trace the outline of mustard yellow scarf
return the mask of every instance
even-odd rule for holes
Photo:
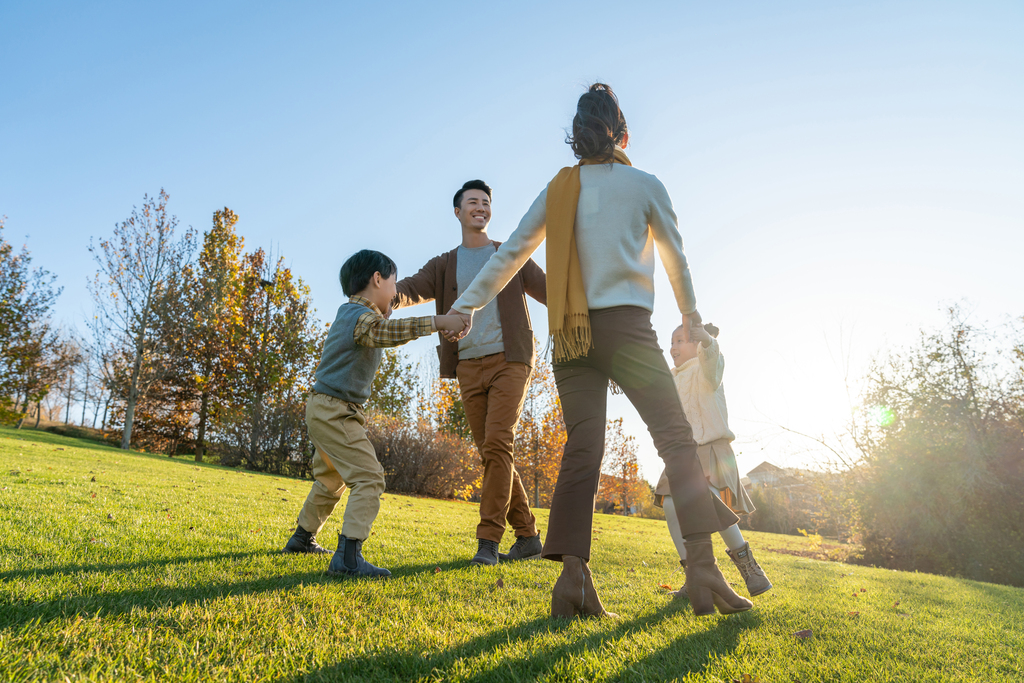
[[[576,166],[563,168],[549,184],[546,200],[546,238],[547,300],[549,329],[553,342],[553,357],[556,362],[568,361],[586,355],[592,345],[588,308],[574,232],[575,220],[580,191],[580,166],[610,162],[586,157]],[[623,151],[616,146],[612,162],[632,166],[631,162]]]

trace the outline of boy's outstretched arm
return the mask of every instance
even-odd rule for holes
[[[356,344],[372,348],[387,348],[399,346],[419,337],[431,334],[435,331],[432,316],[426,316],[391,319],[387,319],[375,310],[368,310],[358,318],[353,333],[353,337]]]

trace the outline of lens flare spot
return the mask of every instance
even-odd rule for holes
[[[889,427],[895,420],[895,414],[890,408],[884,405],[876,405],[871,410],[871,417],[879,427]]]

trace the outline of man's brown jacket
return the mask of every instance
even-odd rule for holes
[[[501,324],[505,357],[508,362],[522,362],[533,368],[535,358],[533,332],[525,297],[526,293],[540,302],[546,304],[546,280],[544,271],[530,258],[496,297]],[[435,300],[437,315],[445,315],[458,298],[457,248],[431,259],[417,273],[398,282],[394,308],[416,305]],[[439,334],[440,342],[438,349],[441,378],[454,378],[458,360],[458,344],[449,341]],[[496,249],[501,242],[492,241]]]

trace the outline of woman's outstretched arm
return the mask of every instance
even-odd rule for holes
[[[696,312],[696,301],[693,289],[689,267],[683,249],[681,236],[678,230],[677,218],[667,191],[658,180],[654,189],[651,205],[648,210],[648,222],[653,234],[658,252],[672,286],[680,313],[684,316],[690,316]]]

